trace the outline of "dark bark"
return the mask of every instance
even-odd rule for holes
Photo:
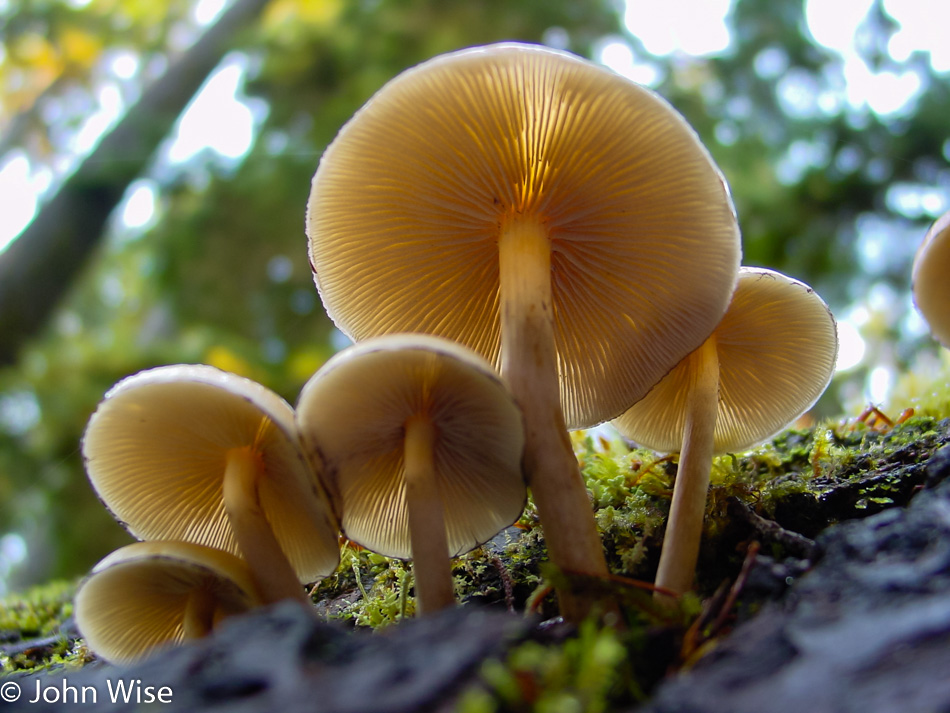
[[[807,711],[835,713],[911,713],[950,710],[950,638],[950,482],[938,483],[950,474],[950,448],[944,447],[923,467],[934,487],[921,490],[906,507],[895,507],[861,520],[851,520],[828,529],[816,541],[822,553],[816,565],[790,586],[783,600],[766,605],[756,616],[737,628],[688,671],[663,683],[648,704],[636,713],[712,713],[717,711],[788,713]]]
[[[38,679],[42,688],[68,685],[86,693],[84,711],[141,711],[133,693],[130,701],[110,701],[110,689],[120,681],[140,683],[140,689],[168,687],[161,711],[237,713],[411,713],[436,710],[443,702],[453,701],[462,686],[472,681],[485,659],[502,655],[510,646],[530,636],[532,622],[524,617],[484,610],[453,608],[372,634],[322,622],[296,602],[285,602],[223,623],[212,637],[167,650],[128,667],[93,665],[77,672],[17,678],[23,694],[23,710],[54,711],[63,703],[25,702],[34,697]]]
[[[140,175],[184,108],[231,46],[233,36],[258,16],[269,0],[237,0],[204,35],[153,84],[41,209],[36,217],[0,257],[0,365],[15,363],[22,344],[42,328],[99,242],[108,218],[131,182]]]

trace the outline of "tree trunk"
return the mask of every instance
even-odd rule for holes
[[[261,13],[269,0],[237,0],[204,35],[149,88],[41,209],[38,215],[0,256],[0,366],[14,363],[25,340],[40,331],[101,239],[106,221],[131,182],[140,175],[182,111],[231,46],[234,35],[249,24]]]

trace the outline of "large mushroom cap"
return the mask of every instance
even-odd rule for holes
[[[291,406],[275,393],[255,382],[205,365],[172,365],[141,372],[122,380],[109,391],[89,421],[82,443],[87,473],[100,499],[135,538],[150,540],[182,540],[240,554],[223,502],[222,481],[229,449],[251,447],[262,463],[265,475],[257,485],[261,506],[286,557],[302,581],[314,581],[330,573],[339,563],[338,533],[329,501],[300,447]]]
[[[768,439],[810,408],[825,390],[834,372],[838,345],[835,321],[828,307],[808,285],[775,271],[760,268],[742,267],[730,308],[711,337],[715,342],[719,357],[719,404],[714,437],[714,451],[720,453],[746,450]],[[613,422],[619,431],[643,446],[661,452],[679,452],[683,442],[687,398],[691,373],[687,358],[658,383],[647,396]]]
[[[500,44],[443,55],[407,71],[388,83],[350,120],[324,154],[313,181],[306,222],[315,281],[330,317],[355,341],[391,332],[425,332],[456,340],[500,365],[498,235],[506,221],[523,216],[536,218],[549,230],[552,252],[553,315],[565,421],[572,429],[592,425],[619,414],[708,336],[728,306],[740,258],[739,231],[725,181],[689,124],[659,96],[610,71],[567,53],[523,44]]]
[[[128,663],[163,645],[182,642],[184,636],[184,618],[189,599],[197,591],[209,596],[213,621],[241,613],[261,604],[250,570],[242,560],[230,554],[195,544],[178,542],[139,542],[120,548],[99,562],[78,590],[75,600],[75,613],[77,625],[89,648],[104,659],[117,663]]]
[[[950,348],[950,280],[947,275],[950,271],[950,211],[940,217],[930,228],[916,254],[912,271],[912,286],[914,302],[927,322],[934,337],[944,346]]]
[[[434,459],[439,492],[442,499],[449,556],[455,556],[476,547],[516,520],[524,508],[526,491],[520,467],[524,440],[520,409],[489,364],[468,349],[443,339],[421,335],[391,335],[365,341],[333,356],[303,388],[296,408],[303,444],[325,462],[331,485],[340,499],[342,529],[350,539],[371,550],[390,557],[409,558],[411,554],[404,480],[404,426],[410,417],[423,412],[431,418],[437,432]]]

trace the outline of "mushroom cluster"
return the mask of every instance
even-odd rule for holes
[[[307,602],[304,585],[328,576],[339,565],[339,527],[353,541],[383,555],[414,560],[416,598],[420,612],[432,612],[455,602],[449,559],[482,544],[519,518],[527,498],[522,471],[523,420],[513,398],[487,361],[459,344],[423,334],[372,339],[339,353],[314,374],[301,393],[297,409],[260,384],[206,365],[171,365],[140,372],[119,382],[108,392],[88,423],[81,445],[89,479],[102,503],[139,542],[117,550],[100,562],[79,588],[76,600],[77,624],[91,649],[108,660],[129,662],[158,646],[208,634],[221,619],[257,606],[290,599]]]
[[[356,343],[327,361],[303,387],[295,408],[262,385],[200,364],[160,367],[129,377],[113,387],[90,420],[82,442],[88,475],[102,502],[139,542],[107,556],[93,571],[77,595],[78,624],[93,649],[114,660],[128,660],[158,645],[208,633],[222,617],[282,599],[306,600],[302,584],[327,576],[339,564],[339,535],[388,557],[412,559],[416,599],[422,614],[454,603],[450,559],[480,545],[519,517],[531,489],[551,561],[564,575],[609,575],[591,503],[567,431],[613,420],[621,431],[652,449],[682,452],[657,585],[679,593],[691,587],[713,452],[747,448],[766,438],[813,404],[829,381],[836,353],[835,323],[826,306],[806,285],[773,271],[741,267],[738,221],[724,178],[689,124],[659,96],[602,67],[566,53],[526,44],[502,43],[445,54],[404,72],[383,87],[341,130],[322,157],[313,179],[306,215],[309,256],[316,286],[329,317]],[[565,577],[557,592],[562,615],[576,623],[601,604]]]
[[[301,449],[291,406],[275,393],[254,381],[205,365],[172,365],[144,371],[122,380],[109,391],[89,421],[81,444],[88,477],[100,500],[134,538],[146,541],[109,555],[94,569],[77,594],[77,623],[93,650],[105,657],[124,660],[144,654],[154,646],[207,632],[221,617],[258,603],[267,604],[286,599],[305,601],[304,585],[330,574],[339,563],[338,526],[326,491]],[[165,598],[160,607],[156,598],[137,595],[147,577]],[[241,594],[227,594],[227,603],[215,603],[218,592],[229,588]],[[123,591],[122,607],[123,616],[112,616]]]
[[[414,67],[389,82],[345,125],[323,155],[312,182],[306,224],[315,282],[329,316],[354,341],[397,332],[420,332],[449,338],[477,351],[498,368],[525,414],[525,474],[539,513],[550,559],[562,572],[606,577],[607,569],[593,509],[566,431],[613,419],[645,394],[669,369],[703,342],[725,312],[735,284],[740,257],[739,227],[725,181],[692,127],[662,98],[607,69],[564,52],[526,44],[503,43],[446,54]],[[593,604],[565,588],[558,590],[561,612],[579,621]]]

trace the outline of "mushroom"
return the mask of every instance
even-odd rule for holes
[[[247,564],[234,555],[197,544],[169,541],[132,543],[115,551],[99,562],[78,589],[74,604],[76,624],[88,647],[99,656],[113,663],[130,663],[159,647],[207,635],[223,618],[243,613],[263,603]]]
[[[202,544],[245,557],[253,571],[265,601],[305,597],[302,582],[316,581],[334,570],[339,561],[338,530],[327,495],[299,446],[292,407],[278,395],[254,381],[205,365],[171,365],[144,371],[122,380],[109,391],[89,421],[81,445],[89,479],[102,502],[135,538],[147,540],[179,540]]]
[[[709,335],[728,305],[740,259],[739,232],[727,186],[706,149],[683,118],[657,95],[606,69],[566,53],[529,45],[506,43],[448,53],[406,71],[383,87],[342,129],[325,152],[314,176],[306,218],[314,279],[330,318],[354,341],[393,332],[422,332],[450,338],[475,350],[498,367],[526,415],[526,475],[540,514],[551,559],[562,571],[605,576],[607,569],[591,506],[566,430],[596,424],[620,414]],[[582,617],[590,605],[560,590],[560,608],[572,621]]]
[[[470,350],[451,341],[430,336],[406,334],[372,338],[337,353],[304,385],[295,411],[305,450],[322,463],[340,512],[341,529],[349,539],[370,550],[389,557],[412,559],[417,603],[421,614],[431,612],[455,603],[450,559],[482,544],[518,518],[526,502],[526,489],[521,469],[524,440],[522,416],[511,395],[489,363]]]
[[[680,452],[679,465],[656,581],[657,587],[680,594],[691,588],[697,559],[713,454],[742,451],[763,442],[808,410],[825,390],[834,372],[838,345],[835,320],[826,304],[808,285],[777,272],[762,268],[742,267],[729,309],[711,336],[656,385],[647,396],[612,422],[621,433],[643,446],[661,452]]]
[[[935,221],[926,234],[923,241],[916,254],[912,270],[912,291],[915,304],[927,322],[934,338],[946,347],[950,347],[950,281],[946,278],[950,266],[950,212],[946,212]]]

